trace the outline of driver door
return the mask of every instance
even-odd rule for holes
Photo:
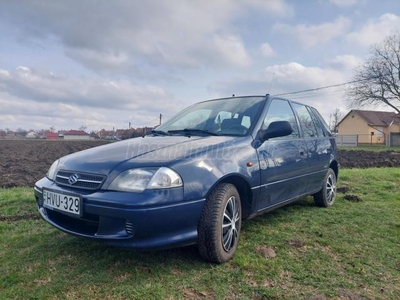
[[[282,137],[272,138],[264,142],[257,150],[259,160],[261,179],[261,196],[258,205],[258,210],[262,210],[279,204],[297,197],[304,194],[306,190],[308,171],[309,168],[306,145],[304,140],[301,136],[296,118],[288,101],[279,99],[273,99],[268,109],[263,125],[263,129],[267,129],[270,123],[276,121],[287,121],[291,124],[293,131],[291,135]]]

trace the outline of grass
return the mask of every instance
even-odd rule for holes
[[[223,265],[213,265],[201,261],[195,246],[170,250],[141,252],[110,247],[96,242],[67,235],[55,229],[38,218],[31,188],[0,189],[0,299],[185,299],[363,299],[400,299],[400,216],[400,170],[393,168],[363,169],[341,170],[340,186],[349,188],[348,194],[357,196],[363,201],[351,202],[344,199],[345,194],[339,194],[334,206],[328,209],[314,207],[311,197],[243,223],[241,241],[234,259]]]
[[[341,146],[337,148],[340,150],[360,150],[376,152],[389,151],[400,152],[400,148],[399,146],[393,147],[387,147],[383,145],[371,145],[373,146],[367,145],[363,145],[354,147],[346,146]]]

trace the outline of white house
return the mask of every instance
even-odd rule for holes
[[[29,139],[34,139],[38,138],[38,135],[35,131],[31,130],[26,134],[26,135],[25,137]]]

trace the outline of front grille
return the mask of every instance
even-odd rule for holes
[[[47,216],[50,220],[63,228],[76,233],[93,236],[97,233],[99,226],[99,216],[86,213],[80,218],[73,218],[53,210],[46,209]]]
[[[80,172],[68,171],[60,170],[56,176],[56,183],[61,185],[90,190],[94,190],[99,189],[106,178],[106,176],[97,174],[84,173]],[[71,180],[71,178],[74,179],[75,180]]]

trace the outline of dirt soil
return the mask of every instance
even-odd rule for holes
[[[361,150],[339,150],[339,161],[342,168],[355,168],[392,167],[400,167],[400,152],[388,151],[376,152]]]
[[[0,187],[5,187],[28,186],[33,187],[35,182],[45,176],[46,173],[51,164],[57,159],[68,154],[108,143],[107,141],[57,141],[35,140],[0,140]],[[386,152],[374,152],[353,150],[347,151],[339,151],[339,159],[342,168],[359,168],[382,167],[400,167],[400,152],[384,151]]]
[[[55,160],[63,156],[82,150],[108,143],[105,141],[58,141],[36,140],[0,140],[0,187],[5,187],[28,186],[33,187],[35,182],[45,176],[48,169]]]

